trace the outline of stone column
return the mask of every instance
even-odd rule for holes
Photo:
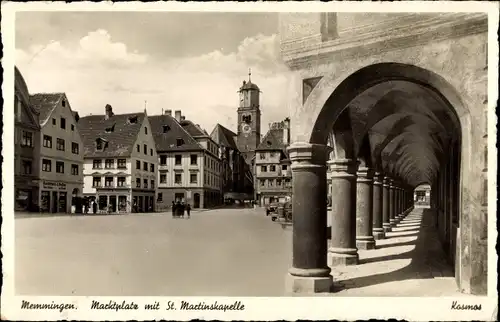
[[[390,178],[389,189],[389,220],[392,228],[396,226],[395,208],[396,206],[395,197],[395,189],[394,180]]]
[[[394,183],[394,214],[395,222],[396,224],[400,222],[401,218],[400,217],[400,205],[399,201],[400,195],[400,190],[399,183],[400,182],[396,181]]]
[[[372,215],[373,205],[373,174],[370,168],[364,167],[359,167],[357,174],[357,180],[356,211],[356,247],[359,249],[375,249],[375,241],[372,230],[373,228],[373,219]]]
[[[331,235],[331,244],[328,250],[331,260],[331,266],[354,265],[358,264],[358,255],[356,245],[356,177],[357,161],[349,159],[336,159],[328,162],[329,168],[331,172],[331,178],[333,194],[332,196]]]
[[[383,186],[382,188],[383,176],[379,172],[375,172],[373,179],[373,235],[375,240],[384,239],[385,235],[383,227]]]
[[[382,188],[383,194],[382,208],[383,228],[385,233],[393,231],[392,230],[390,222],[390,178],[384,175],[383,180],[383,184]]]
[[[295,293],[309,293],[330,292],[332,284],[331,271],[327,264],[327,217],[326,200],[327,192],[326,169],[327,146],[307,143],[294,143],[288,149],[292,163],[291,169],[293,174],[293,196],[292,200],[293,214],[293,262],[287,277],[287,291]]]

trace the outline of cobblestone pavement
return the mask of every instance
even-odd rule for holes
[[[191,219],[173,219],[170,213],[158,214],[134,214],[119,216],[72,216],[16,219],[15,276],[17,294],[49,295],[144,296],[282,296],[285,292],[285,274],[291,262],[292,228],[271,222],[262,209],[220,209],[192,214]],[[430,224],[430,215],[423,216],[421,210],[414,210],[385,240],[377,241],[378,249],[360,252],[360,265],[332,270],[337,291],[332,296],[434,296],[459,295],[450,268],[442,259],[443,255]]]

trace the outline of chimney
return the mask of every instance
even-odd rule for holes
[[[181,121],[183,121],[185,120],[185,116],[181,116],[180,120],[181,118]]]
[[[290,144],[289,143],[290,125],[290,120],[291,119],[287,118],[284,120],[283,133],[283,143],[286,145]]]
[[[107,104],[105,108],[105,118],[106,120],[113,116],[114,115],[112,110],[112,106],[108,104]]]
[[[181,110],[176,110],[175,113],[175,118],[179,123],[181,120]]]
[[[169,115],[170,117],[172,114],[172,110],[170,109],[166,110],[165,111],[165,115]]]

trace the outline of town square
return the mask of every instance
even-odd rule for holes
[[[489,108],[488,87],[488,15],[484,12],[239,12],[28,11],[16,13],[16,62],[9,71],[13,80],[12,105],[13,135],[11,170],[3,170],[13,181],[15,293],[25,296],[132,296],[349,297],[435,297],[472,298],[491,295],[490,247],[491,210],[488,203],[492,154],[488,149]]]

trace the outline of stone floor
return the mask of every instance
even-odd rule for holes
[[[156,296],[284,296],[285,274],[291,262],[291,227],[272,222],[262,209],[219,209],[192,214],[191,219],[173,219],[170,214],[135,214],[120,216],[71,216],[36,218],[16,217],[15,273],[16,293],[37,295]],[[337,291],[332,296],[432,296],[459,295],[450,268],[442,258],[443,254],[430,225],[431,213],[416,209],[384,240],[378,242],[378,250],[360,251],[360,265],[333,270]]]

